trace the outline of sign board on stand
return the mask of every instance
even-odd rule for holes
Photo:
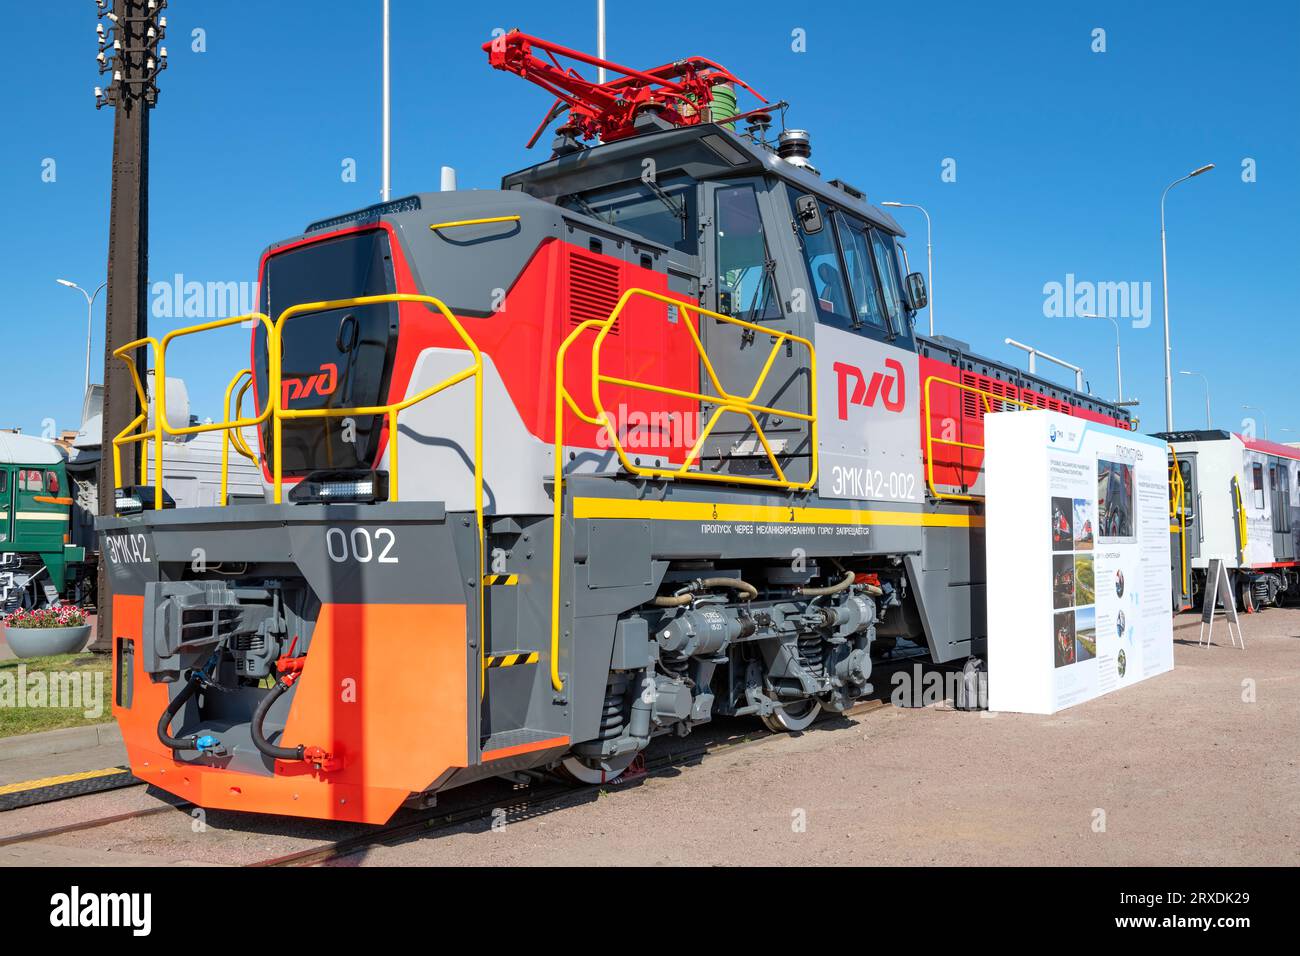
[[[985,417],[985,459],[989,709],[1050,714],[1173,668],[1171,585],[1169,546],[1167,445],[1157,439],[1047,410],[1000,412]]]
[[[1203,608],[1198,647],[1204,642],[1205,646],[1212,644],[1213,624],[1219,595],[1223,595],[1224,613],[1232,646],[1237,646],[1239,640],[1241,649],[1245,650],[1244,637],[1241,632],[1233,591],[1226,568],[1220,558],[1211,558],[1209,564],[1206,589],[1203,599]],[[1208,634],[1206,628],[1209,624]]]

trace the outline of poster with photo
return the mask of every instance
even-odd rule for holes
[[[1035,713],[1053,713],[1173,668],[1168,517],[1167,445],[1156,439],[1045,410],[991,414],[985,419],[986,551],[987,555],[989,709]]]

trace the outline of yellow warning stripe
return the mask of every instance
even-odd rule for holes
[[[536,664],[539,659],[539,652],[535,651],[519,652],[502,655],[487,656],[486,663],[487,668],[518,666],[516,665]]]
[[[518,574],[485,574],[483,577],[483,584],[487,586],[516,586],[518,583]]]
[[[25,781],[17,783],[0,786],[0,795],[12,794],[95,778],[123,774],[128,772],[118,767],[102,769]]]
[[[815,524],[872,525],[883,526],[976,528],[984,526],[984,518],[976,515],[889,510],[709,503],[705,502],[663,501],[581,497],[574,500],[574,517],[580,519],[631,519]]]

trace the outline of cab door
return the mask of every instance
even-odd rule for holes
[[[12,529],[13,515],[12,501],[13,493],[13,483],[10,472],[4,468],[0,468],[0,552],[9,551],[13,533]]]
[[[1295,561],[1296,555],[1292,528],[1290,474],[1290,462],[1284,459],[1271,459],[1268,468],[1272,501],[1272,514],[1274,545],[1274,557],[1277,562]]]
[[[782,229],[788,231],[789,216],[780,211],[768,182],[761,179],[746,179],[705,184],[703,195],[706,213],[702,257],[707,286],[703,300],[705,307],[732,318],[778,332],[800,334],[798,319],[786,312],[792,281],[778,248]],[[738,325],[704,319],[699,335],[722,388],[734,395],[747,396],[760,377],[763,383],[754,396],[754,404],[806,416],[810,413],[810,357],[807,347],[787,340],[783,346],[772,337]],[[725,473],[773,478],[763,438],[790,482],[808,480],[812,432],[805,419],[768,412],[754,413],[763,435],[759,438],[747,416],[734,412],[722,413],[704,446],[704,459]],[[701,392],[715,393],[705,369],[701,368]],[[703,408],[700,427],[705,428],[716,407]]]

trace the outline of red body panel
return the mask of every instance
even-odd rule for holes
[[[984,464],[984,400],[980,395],[935,381],[928,387],[929,407],[922,412],[929,415],[932,433],[936,439],[944,438],[980,447],[968,448],[935,442],[933,449],[934,461],[934,480],[939,487],[972,488],[979,477]],[[947,362],[921,356],[919,360],[922,385],[932,377],[972,387],[994,395],[1023,402],[1033,406],[1124,429],[1130,428],[1127,421],[1078,407],[1029,389],[1020,388],[1010,383],[955,368]],[[922,419],[920,440],[924,459],[926,422]],[[997,402],[990,399],[994,413],[999,410]]]
[[[554,441],[555,359],[558,349],[575,326],[588,319],[607,319],[627,288],[639,288],[680,299],[687,308],[696,304],[669,292],[666,275],[553,239],[542,242],[506,293],[501,310],[487,317],[457,316],[464,330],[496,367],[527,430],[543,442]],[[699,389],[699,358],[681,312],[672,322],[666,304],[639,295],[628,302],[601,347],[601,371],[606,375],[689,391]],[[603,385],[599,396],[621,430],[625,445],[647,448],[676,462],[683,459],[697,409],[695,401],[619,386]],[[419,354],[427,348],[462,349],[461,339],[441,315],[418,303],[400,304],[399,331],[388,395],[390,403],[405,398]],[[278,248],[263,257],[259,272],[259,286],[264,276],[267,258],[310,243],[380,227],[389,233],[397,292],[438,296],[438,290],[419,288],[394,229],[382,221],[378,226],[342,229]],[[580,408],[593,415],[591,355],[597,332],[591,329],[568,349],[565,382]],[[606,447],[594,427],[569,414],[565,424],[566,444],[583,447]],[[629,427],[619,408],[630,409],[671,433],[648,438],[638,420]],[[385,426],[376,454],[382,456],[388,434]],[[263,407],[255,389],[257,408]],[[693,312],[689,320],[699,328]]]

